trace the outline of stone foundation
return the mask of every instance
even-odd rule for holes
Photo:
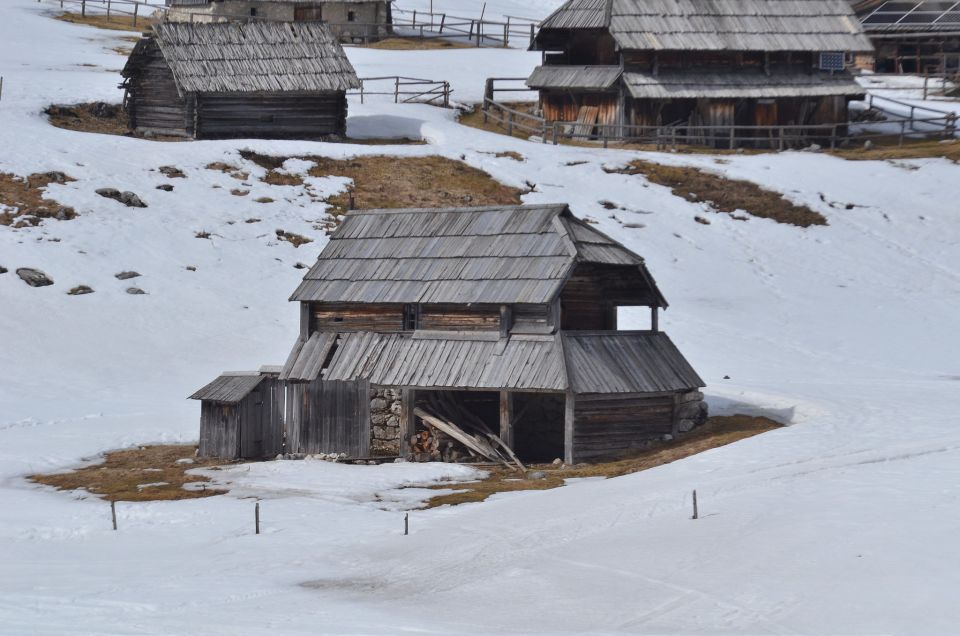
[[[400,454],[400,435],[401,391],[392,389],[375,389],[370,391],[371,442],[370,446],[371,454],[375,456],[395,456]]]
[[[687,433],[704,424],[708,417],[708,406],[704,399],[704,395],[700,390],[685,392],[679,396],[675,408],[675,418],[676,422],[675,429],[675,433]]]

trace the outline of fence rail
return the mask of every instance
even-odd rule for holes
[[[436,38],[463,39],[478,46],[489,45],[508,47],[511,41],[521,41],[525,47],[531,45],[535,37],[538,20],[514,16],[505,16],[505,21],[487,20],[482,17],[474,18],[426,11],[406,10],[395,7],[392,11],[393,27],[412,29],[421,39]]]
[[[396,76],[360,78],[361,86],[359,90],[352,91],[347,94],[360,96],[361,103],[365,103],[366,97],[375,95],[392,96],[394,103],[421,103],[449,107],[452,90],[448,81]],[[369,88],[369,84],[387,84],[388,88],[374,91]]]

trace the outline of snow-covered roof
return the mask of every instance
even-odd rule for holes
[[[123,71],[123,77],[132,77],[147,62],[156,45],[171,70],[180,93],[327,91],[343,91],[360,87],[360,81],[337,39],[325,24],[314,22],[289,23],[279,22],[235,22],[213,23],[162,22],[153,28],[152,34],[140,40],[131,54]]]
[[[553,301],[578,263],[633,267],[647,292],[649,305],[667,306],[640,256],[573,216],[566,204],[541,204],[466,208],[373,210],[349,212],[291,298],[296,301],[372,303],[541,304]]]

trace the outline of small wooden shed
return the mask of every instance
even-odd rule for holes
[[[126,91],[124,102],[131,128],[140,134],[205,138],[315,138],[346,133],[347,91],[360,87],[360,81],[337,39],[326,25],[318,22],[289,23],[271,22],[201,24],[162,22],[137,43],[122,72]]]
[[[846,0],[746,0],[735,2],[694,2],[690,0],[569,0],[541,23],[532,49],[542,51],[542,63],[527,80],[528,86],[539,91],[542,110],[547,121],[579,122],[578,128],[597,135],[631,134],[628,127],[683,127],[691,139],[721,137],[739,127],[770,127],[847,123],[847,103],[866,94],[845,68],[845,57],[852,52],[873,50]]]
[[[392,27],[392,0],[167,0],[168,9],[165,15],[167,20],[193,22],[214,22],[236,20],[252,21],[260,20],[296,22],[313,21],[322,21],[329,25],[336,36],[345,42],[366,42],[375,41],[390,34]]]
[[[230,459],[257,459],[273,457],[283,452],[283,431],[284,387],[279,378],[280,367],[262,367],[259,371],[243,372],[226,372],[189,397],[201,401],[201,419],[199,455],[203,457],[216,457]]]

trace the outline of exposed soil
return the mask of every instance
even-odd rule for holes
[[[338,176],[351,179],[355,207],[366,209],[419,207],[444,207],[507,204],[520,204],[521,191],[498,182],[485,172],[458,161],[436,156],[403,158],[375,155],[343,160],[312,156],[296,157],[314,163],[308,174],[314,177]],[[242,151],[242,157],[272,172],[276,171],[289,157],[261,155],[250,151]],[[333,206],[333,215],[341,215],[349,209],[350,193],[346,192],[330,198],[327,202]]]
[[[426,50],[449,49],[470,48],[469,44],[434,38],[426,39],[422,39],[411,37],[391,37],[379,41],[361,45],[359,47],[364,48],[390,50]]]
[[[30,480],[62,490],[84,489],[109,501],[146,501],[190,499],[222,494],[226,491],[199,486],[189,490],[182,488],[186,484],[202,484],[210,482],[208,478],[196,475],[188,475],[186,471],[196,468],[208,467],[229,463],[222,460],[194,458],[196,447],[192,445],[157,445],[133,449],[107,452],[102,463],[63,473],[28,476]],[[194,463],[186,464],[175,463],[180,459],[191,459]]]
[[[134,27],[132,15],[119,14],[112,12],[109,18],[103,13],[97,13],[89,12],[85,17],[80,13],[66,12],[57,16],[56,19],[67,22],[86,25],[109,30],[134,31],[143,31],[152,25],[154,21],[148,17],[138,16]]]
[[[45,219],[69,220],[79,216],[74,209],[44,196],[44,189],[51,183],[65,183],[75,181],[73,178],[58,172],[36,173],[25,178],[9,173],[0,173],[0,225],[12,226],[16,228],[38,225]]]
[[[662,465],[779,428],[781,425],[767,418],[736,415],[712,417],[701,427],[672,441],[657,443],[654,447],[614,462],[568,466],[548,464],[527,466],[529,474],[534,471],[542,471],[546,476],[542,479],[523,479],[517,471],[501,467],[485,468],[491,476],[481,481],[464,484],[445,484],[429,487],[438,490],[458,489],[456,493],[440,495],[429,500],[426,508],[484,501],[494,493],[527,490],[543,490],[564,486],[566,479],[592,477],[617,477]]]
[[[109,104],[102,102],[68,105],[50,105],[44,112],[48,115],[50,123],[57,127],[75,131],[126,136],[130,136],[127,115],[119,104]]]
[[[675,195],[692,202],[705,202],[716,211],[730,213],[742,210],[752,215],[802,227],[814,225],[827,225],[826,218],[808,207],[795,205],[778,193],[764,189],[749,181],[731,179],[690,167],[668,166],[636,159],[623,169],[606,169],[607,172],[626,174],[641,174],[654,183],[670,187]]]

